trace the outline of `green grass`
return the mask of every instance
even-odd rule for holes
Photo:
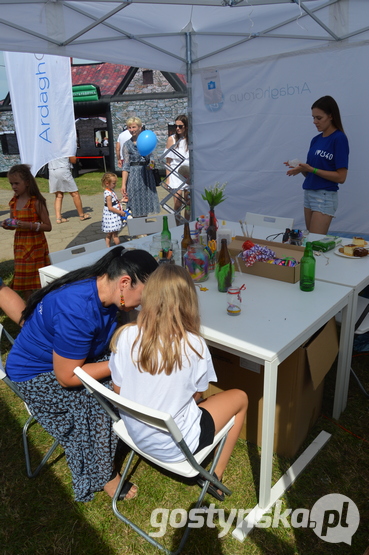
[[[91,195],[103,192],[102,191],[101,179],[103,175],[103,172],[89,172],[81,175],[75,178],[80,194],[87,195]],[[40,190],[43,193],[48,193],[49,189],[48,180],[43,178],[37,178],[37,182]],[[11,187],[6,177],[0,177],[0,189],[5,190],[11,191]]]
[[[1,470],[0,503],[0,552],[4,555],[153,555],[159,552],[116,518],[112,512],[110,499],[101,491],[91,503],[74,503],[70,474],[61,447],[53,455],[51,465],[32,481],[26,477],[21,435],[21,430],[27,416],[23,403],[1,382],[0,388],[0,417],[2,432],[0,436]],[[359,528],[353,537],[352,545],[327,543],[317,537],[311,529],[280,527],[254,530],[242,545],[231,536],[232,529],[224,538],[218,538],[221,528],[215,516],[213,520],[216,526],[192,530],[183,555],[296,555],[362,555],[369,544],[367,524],[369,519],[368,498],[369,491],[368,454],[368,399],[363,396],[354,382],[350,384],[348,406],[338,423],[324,417],[332,413],[335,367],[326,378],[323,415],[318,419],[305,443],[305,448],[323,428],[332,434],[332,438],[297,480],[295,484],[282,498],[282,509],[311,508],[321,496],[331,493],[338,493],[348,496],[357,504],[362,519]],[[155,531],[150,525],[151,511],[156,508],[190,508],[195,498],[197,486],[190,486],[169,479],[141,460],[135,470],[133,480],[140,486],[137,500],[119,503],[122,511],[130,518],[148,530]],[[259,471],[260,449],[239,439],[226,472],[225,481],[234,494],[223,503],[216,503],[216,507],[224,509],[226,520],[232,510],[252,508],[256,503]],[[30,430],[33,460],[38,462],[53,440],[36,423]],[[368,359],[365,355],[353,359],[354,370],[369,390]],[[287,469],[291,461],[274,456],[273,479],[277,480]],[[169,527],[163,543],[171,549],[176,545],[180,530]],[[0,272],[6,282],[12,276],[12,262],[0,263]],[[13,335],[18,334],[18,327],[3,316],[0,320]],[[206,500],[209,504],[213,499],[207,496]]]
[[[21,434],[27,413],[22,402],[1,381],[0,386],[0,420],[1,424],[0,445],[0,555],[155,555],[160,552],[146,542],[114,516],[109,498],[101,491],[91,503],[74,503],[70,474],[61,447],[54,453],[51,464],[36,479],[30,480],[26,476]],[[369,400],[360,391],[355,381],[351,378],[347,408],[337,423],[331,419],[335,381],[335,366],[326,377],[322,415],[317,420],[300,452],[324,429],[333,435],[331,439],[282,498],[282,510],[304,508],[310,511],[316,502],[324,495],[335,493],[345,495],[355,502],[360,512],[360,525],[352,540],[352,545],[324,542],[309,528],[285,528],[280,525],[276,528],[254,529],[242,545],[233,538],[230,531],[224,538],[217,538],[222,529],[215,516],[215,528],[207,527],[191,530],[183,555],[363,555],[369,544],[367,524],[369,520],[368,425]],[[194,501],[197,486],[189,486],[169,479],[142,461],[137,466],[133,478],[140,488],[137,500],[120,503],[121,509],[130,518],[150,532],[150,514],[156,507],[189,509]],[[256,504],[259,473],[260,449],[252,444],[239,440],[226,471],[225,481],[234,494],[223,503],[215,502],[217,507],[224,509],[226,519],[230,517],[230,510],[250,509]],[[53,440],[36,424],[30,430],[33,461],[39,462]],[[353,369],[369,391],[368,355],[353,357]],[[273,479],[278,480],[292,462],[274,455]],[[6,284],[10,281],[13,271],[13,261],[0,262],[0,273]],[[170,548],[176,547],[179,530],[169,527],[163,543]],[[20,329],[2,314],[0,321],[15,338]],[[92,183],[86,187],[100,186],[97,174],[87,175]],[[6,351],[9,347],[4,340],[2,347]],[[207,495],[206,500],[209,504],[214,500]]]

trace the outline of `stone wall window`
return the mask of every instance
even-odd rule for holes
[[[0,136],[0,140],[2,149],[2,153],[5,155],[19,155],[19,149],[16,134],[13,132],[9,133],[1,133]]]
[[[151,70],[143,70],[142,74],[143,78],[143,83],[144,85],[148,85],[153,84],[153,71]]]

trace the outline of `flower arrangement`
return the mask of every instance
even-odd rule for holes
[[[207,201],[211,210],[226,199],[224,195],[224,191],[227,183],[223,183],[221,186],[218,181],[214,186],[208,189],[204,188],[204,194],[202,194],[203,200]]]

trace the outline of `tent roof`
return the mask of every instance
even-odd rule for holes
[[[32,52],[76,57],[181,73],[186,73],[189,64],[195,69],[253,60],[271,55],[282,54],[313,47],[318,47],[344,40],[355,41],[359,35],[366,40],[369,36],[369,2],[358,0],[174,0],[134,0],[129,2],[72,0],[0,0],[0,50]]]

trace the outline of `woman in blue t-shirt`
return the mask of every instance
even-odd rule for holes
[[[313,121],[320,134],[314,137],[311,142],[306,164],[300,163],[294,167],[288,162],[284,163],[290,168],[286,175],[293,176],[303,173],[305,180],[303,184],[304,194],[304,210],[306,227],[311,233],[326,234],[337,209],[338,203],[338,184],[343,184],[347,176],[349,152],[349,144],[343,129],[339,108],[335,100],[330,96],[324,96],[317,100],[312,106]]]
[[[108,347],[111,337],[116,327],[118,310],[128,311],[140,305],[142,292],[147,278],[157,267],[157,262],[148,252],[140,250],[126,250],[122,247],[115,247],[93,265],[70,272],[39,290],[30,298],[22,314],[24,324],[7,358],[6,373],[17,385],[36,420],[63,446],[71,472],[76,501],[90,501],[96,491],[105,490],[112,498],[120,479],[113,467],[117,438],[113,432],[111,418],[93,397],[87,391],[74,373],[74,368],[79,366],[96,379],[103,380],[111,388]],[[137,487],[127,482],[122,497],[133,498]]]

